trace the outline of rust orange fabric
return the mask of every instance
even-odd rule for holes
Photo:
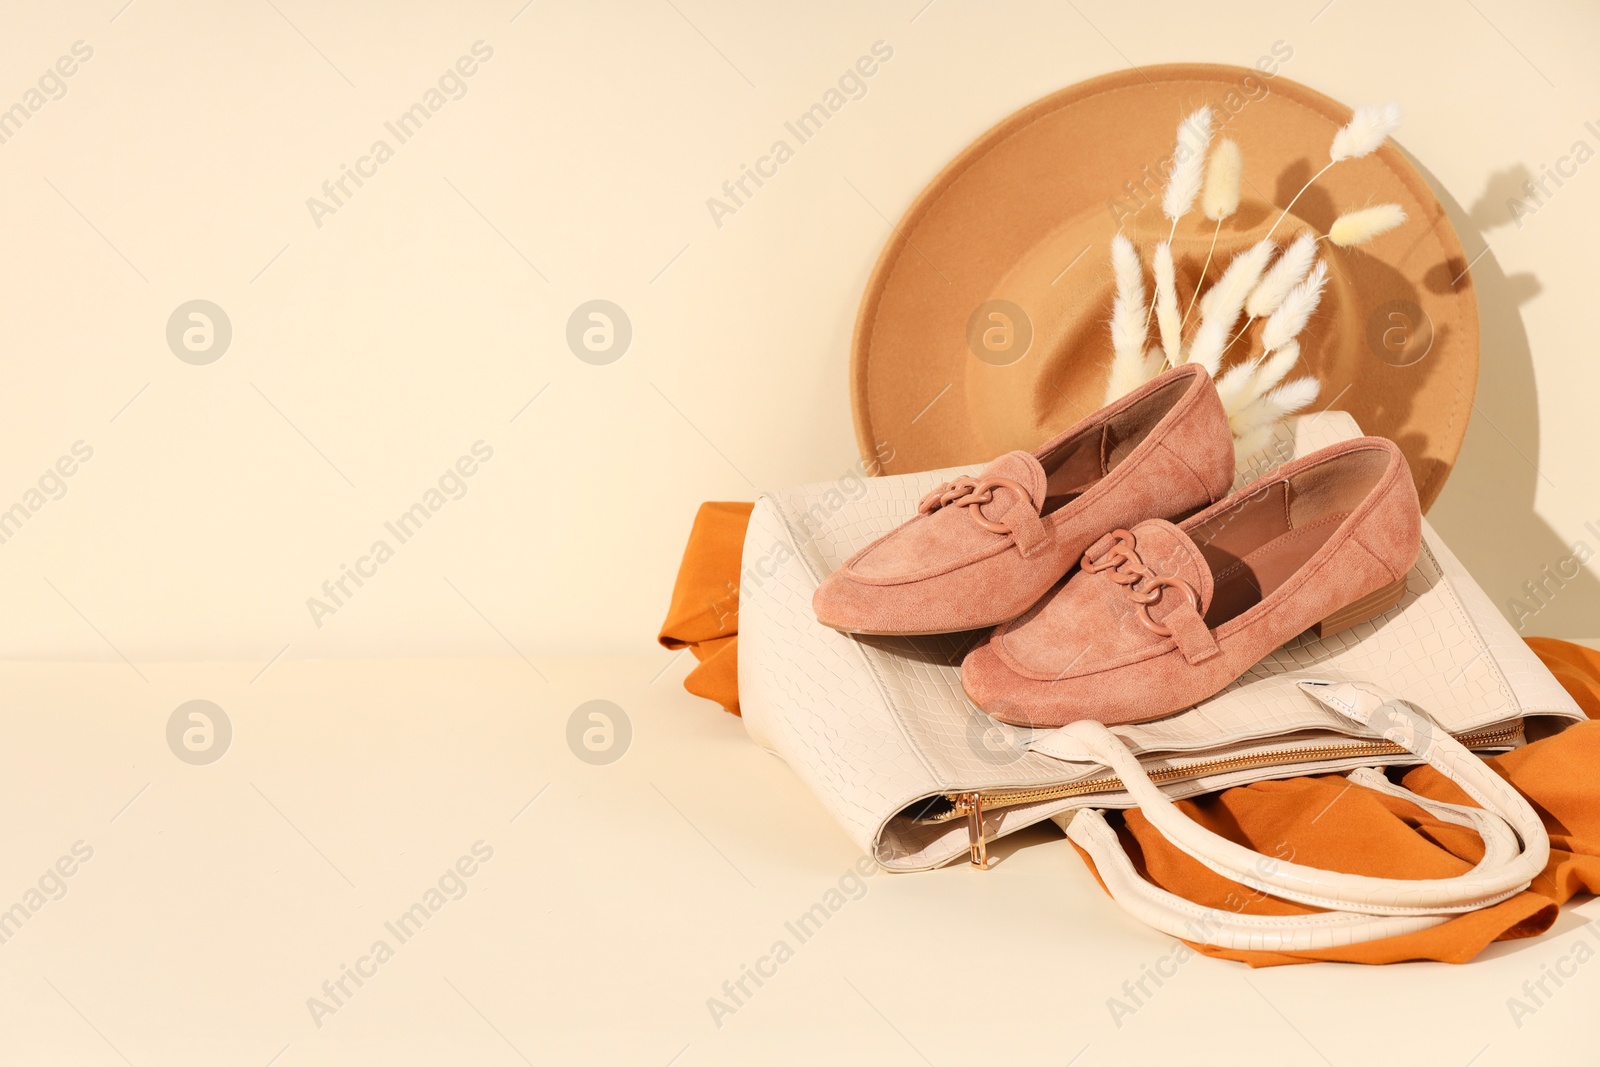
[[[1198,952],[1260,966],[1327,960],[1361,963],[1387,963],[1422,959],[1458,963],[1472,959],[1491,942],[1537,935],[1554,924],[1559,905],[1576,894],[1600,890],[1600,795],[1591,772],[1600,756],[1600,722],[1590,721],[1487,762],[1534,803],[1551,835],[1552,856],[1542,876],[1526,891],[1502,903],[1416,934],[1312,952],[1269,952],[1232,950],[1194,944]],[[1433,879],[1463,873],[1483,855],[1480,839],[1470,831],[1437,821],[1413,805],[1346,782],[1340,775],[1251,784],[1179,804],[1188,815],[1214,831],[1265,853],[1312,866],[1376,876]],[[1303,914],[1317,910],[1259,894],[1213,872],[1168,843],[1139,812],[1129,812],[1118,830],[1142,874],[1166,889],[1202,905],[1252,914]],[[1419,794],[1458,803],[1472,803],[1448,780],[1429,767],[1404,772],[1402,782]],[[1600,694],[1600,665],[1586,683],[1590,700]]]
[[[1551,856],[1543,875],[1518,896],[1420,933],[1316,952],[1239,951],[1194,944],[1204,954],[1265,966],[1324,960],[1374,964],[1417,960],[1466,963],[1494,941],[1536,936],[1552,927],[1560,905],[1575,895],[1600,891],[1600,681],[1600,651],[1553,639],[1531,637],[1527,642],[1592,720],[1486,761],[1520,791],[1541,814],[1551,839]],[[1258,783],[1179,803],[1189,816],[1208,828],[1268,855],[1328,869],[1385,877],[1437,878],[1464,872],[1482,857],[1481,840],[1471,831],[1435,820],[1415,805],[1349,783],[1339,774]],[[668,648],[690,647],[701,662],[685,681],[686,688],[738,714],[736,654],[738,580],[743,539],[752,504],[706,503],[697,515],[659,640]],[[1299,914],[1316,910],[1263,895],[1217,874],[1169,844],[1138,811],[1111,817],[1138,870],[1158,885],[1199,904],[1253,914]],[[1395,773],[1406,787],[1422,795],[1456,803],[1472,803],[1453,783],[1426,766]]]
[[[736,662],[739,575],[743,541],[754,504],[741,502],[703,502],[695,518],[674,587],[669,609],[657,640],[666,648],[676,650],[688,646],[699,662],[683,683],[689,692],[714,701],[735,715],[739,714]]]

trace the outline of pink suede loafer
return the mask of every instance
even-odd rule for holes
[[[999,458],[977,476],[948,482],[923,498],[916,516],[854,555],[823,581],[814,594],[814,614],[825,624],[851,633],[904,635],[952,632],[996,625],[1020,615],[1076,564],[1086,547],[1108,530],[1152,517],[1182,518],[1220,498],[1231,488],[1235,466],[1232,437],[1212,380],[1201,367],[1186,364],[1163,374],[1048,441],[1034,452],[1014,451]]]
[[[1109,724],[1146,721],[1183,710],[1221,690],[1273,650],[1309,629],[1324,637],[1396,607],[1420,547],[1420,510],[1412,477],[1400,448],[1387,439],[1367,437],[1340,443],[1289,463],[1178,525],[1154,518],[1102,536],[1084,552],[1081,568],[1032,609],[997,630],[963,660],[962,683],[970,699],[993,718],[1017,725],[1054,726],[1088,718]]]

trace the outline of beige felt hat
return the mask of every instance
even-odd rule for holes
[[[1043,98],[1008,117],[959,154],[914,201],[879,258],[860,307],[852,350],[852,405],[860,452],[886,474],[987,461],[1011,449],[1029,449],[1102,405],[1112,357],[1109,326],[1114,287],[1109,262],[1109,241],[1120,228],[1148,256],[1170,229],[1160,203],[1178,122],[1202,104],[1212,107],[1219,136],[1236,140],[1243,154],[1242,204],[1221,226],[1208,284],[1235,254],[1263,238],[1302,185],[1328,162],[1333,134],[1351,118],[1351,109],[1283,77],[1231,66],[1183,63],[1101,76]],[[1405,224],[1356,248],[1320,244],[1330,269],[1326,295],[1301,338],[1300,373],[1315,374],[1323,384],[1315,408],[1348,410],[1368,434],[1392,438],[1407,457],[1424,509],[1434,501],[1461,447],[1476,387],[1479,337],[1476,303],[1466,257],[1441,203],[1391,140],[1369,156],[1342,161],[1314,182],[1271,235],[1283,245],[1308,228],[1324,235],[1338,214],[1373,204],[1396,202],[1409,216]],[[1181,305],[1199,280],[1216,225],[1197,210],[1180,220],[1173,243]],[[1258,351],[1257,322],[1228,349],[1223,368]]]

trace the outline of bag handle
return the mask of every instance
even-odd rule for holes
[[[1447,922],[1444,916],[1377,916],[1344,911],[1331,911],[1297,916],[1254,915],[1203,906],[1176,895],[1140,877],[1101,810],[1080,809],[1067,828],[1067,836],[1089,855],[1101,880],[1116,903],[1145,924],[1171,936],[1224,948],[1263,951],[1312,951],[1421,931]]]
[[[1125,744],[1100,723],[1080,722],[1065,728],[1089,753],[1115,771],[1146,817],[1167,839],[1217,873],[1261,892],[1347,915],[1291,917],[1246,916],[1200,908],[1140,879],[1100,812],[1082,809],[1067,828],[1070,837],[1092,855],[1114,898],[1149,923],[1173,935],[1194,938],[1196,926],[1247,949],[1262,941],[1347,943],[1435,926],[1448,915],[1484,907],[1521,892],[1546,865],[1550,846],[1542,822],[1523,797],[1431,719],[1367,684],[1303,681],[1302,688],[1331,709],[1383,735],[1455,781],[1481,808],[1450,805],[1424,798],[1392,784],[1375,771],[1357,771],[1350,779],[1417,803],[1440,818],[1478,830],[1485,840],[1485,858],[1466,875],[1430,880],[1376,878],[1322,870],[1266,856],[1213,833],[1190,820],[1151,780]]]
[[[1296,916],[1251,915],[1199,905],[1156,886],[1141,877],[1122,848],[1119,838],[1099,810],[1084,810],[1067,829],[1069,837],[1089,854],[1113,898],[1138,919],[1170,935],[1229,948],[1274,951],[1314,951],[1422,931],[1449,921],[1446,915],[1400,916],[1375,916],[1343,910]],[[1475,829],[1485,838],[1486,854],[1479,866],[1498,861],[1517,846],[1515,838],[1504,821],[1480,808],[1460,806],[1426,798],[1394,784],[1373,768],[1359,768],[1346,777],[1352,782],[1408,800],[1446,822]]]

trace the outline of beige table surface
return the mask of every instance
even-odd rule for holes
[[[738,720],[680,689],[688,658],[665,654],[618,658],[312,662],[176,664],[0,664],[4,741],[0,778],[8,845],[0,862],[0,906],[36,904],[27,919],[0,920],[0,1064],[48,1064],[679,1064],[1239,1063],[1242,1056],[1287,1064],[1592,1062],[1600,970],[1573,961],[1594,904],[1570,908],[1547,936],[1492,948],[1474,964],[1361,968],[1324,965],[1255,971],[1209,958],[1171,959],[1175,943],[1118,911],[1053,827],[1018,835],[994,870],[848,878],[860,854],[783,764],[746,739]],[[633,731],[622,758],[598,767],[579,760],[565,738],[573,710],[594,698],[614,702]],[[200,766],[177,758],[165,734],[175,708],[195,698],[215,702],[233,729],[222,758]],[[784,939],[789,958],[718,1025],[707,1004]],[[1515,1018],[1507,1002],[1555,967],[1577,972],[1531,1013]],[[842,884],[831,919],[803,943],[786,926]],[[491,856],[432,901],[426,894],[474,846]],[[1156,967],[1173,975],[1136,1004],[1122,987]],[[403,941],[388,926],[418,902],[436,907]],[[322,986],[357,966],[369,974],[335,1005]],[[93,854],[60,880],[45,875],[76,847]],[[393,953],[380,964],[369,956],[379,940]]]

